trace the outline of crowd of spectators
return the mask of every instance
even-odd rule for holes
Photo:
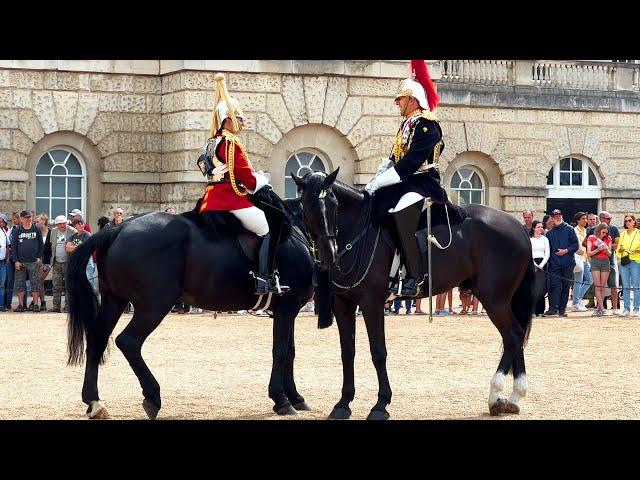
[[[608,299],[611,304],[612,315],[640,317],[640,223],[632,213],[623,216],[624,230],[613,225],[611,213],[603,210],[597,217],[594,213],[576,212],[571,225],[565,222],[561,210],[555,209],[549,217],[543,218],[542,222],[534,220],[531,211],[523,211],[523,227],[531,239],[532,254],[535,267],[535,290],[539,300],[535,307],[535,316],[568,316],[567,307],[571,290],[572,312],[585,312],[592,308],[594,317],[606,315]],[[619,300],[620,291],[623,296],[624,309],[620,309]],[[549,306],[545,312],[545,292]],[[633,308],[630,300],[633,292]]]
[[[24,210],[20,212],[6,213],[0,212],[0,312],[8,311],[21,312],[27,311],[60,313],[67,310],[65,277],[67,263],[74,250],[91,236],[91,227],[83,217],[83,212],[75,208],[68,216],[58,215],[52,222],[46,213],[36,215],[34,211]],[[114,208],[111,221],[106,216],[97,220],[98,229],[122,223],[125,214],[121,208]],[[85,273],[91,285],[97,292],[97,271],[94,257],[90,257]],[[45,298],[45,280],[50,276],[52,283],[52,304],[48,310]],[[31,303],[27,302],[28,292],[31,296]],[[61,304],[64,296],[66,305]],[[17,294],[17,304],[13,304]]]

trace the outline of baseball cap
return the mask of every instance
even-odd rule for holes
[[[558,215],[562,215],[562,214],[561,210],[557,209],[554,209],[552,212],[552,214],[553,216]]]
[[[29,217],[33,216],[32,215],[30,211],[22,210],[24,211],[21,211],[19,215],[20,215],[21,218]]]
[[[75,216],[79,215],[82,216],[83,214],[81,210],[77,209],[74,209],[67,215],[71,216]]]
[[[59,224],[67,224],[67,219],[64,215],[60,215],[55,218],[54,222],[56,225]]]
[[[0,214],[0,219],[4,221],[6,223],[8,223],[8,217],[4,214]]]

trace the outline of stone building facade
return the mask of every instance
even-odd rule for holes
[[[127,214],[173,207],[182,212],[192,207],[203,191],[204,181],[194,162],[210,128],[215,73],[225,72],[230,93],[240,100],[248,120],[242,137],[254,166],[267,172],[277,193],[292,196],[290,173],[340,167],[340,180],[362,186],[373,176],[381,157],[387,156],[400,120],[392,99],[402,78],[409,72],[405,61],[13,61],[0,61],[0,210],[7,212],[30,208],[56,215],[81,207],[91,223],[120,205]],[[483,203],[519,216],[523,209],[532,209],[537,219],[548,209],[569,204],[610,211],[619,218],[625,211],[640,213],[640,95],[638,65],[601,62],[474,61],[429,61],[442,101],[437,113],[444,131],[445,148],[439,164],[447,190],[455,201]]]

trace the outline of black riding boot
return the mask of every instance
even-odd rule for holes
[[[418,284],[422,282],[422,278],[418,278],[420,275],[420,255],[418,245],[415,234],[422,210],[423,201],[419,201],[399,211],[392,214],[395,222],[403,253],[405,267],[407,275],[403,282],[400,296],[405,297],[413,297],[417,295],[418,291]]]
[[[290,290],[290,287],[283,285],[278,285],[279,281],[278,275],[270,271],[274,263],[275,253],[277,246],[276,242],[271,242],[271,234],[267,233],[263,238],[259,254],[259,273],[256,277],[256,295],[262,295],[270,292],[277,295],[283,294]]]

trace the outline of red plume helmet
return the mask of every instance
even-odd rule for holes
[[[434,111],[440,101],[440,99],[435,86],[429,74],[426,62],[423,60],[411,60],[410,65],[411,65],[411,69],[416,81],[422,85],[425,90],[430,111]]]

